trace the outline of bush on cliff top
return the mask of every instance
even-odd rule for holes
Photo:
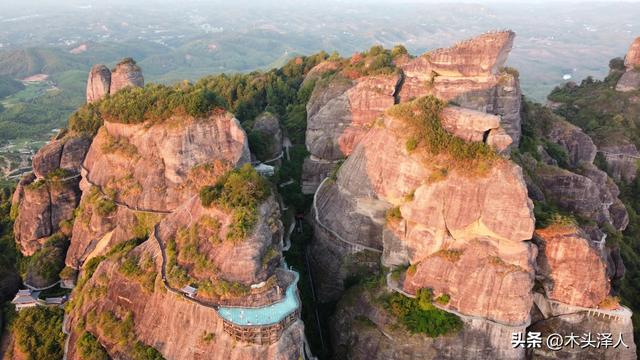
[[[422,289],[418,291],[416,298],[410,298],[395,292],[382,297],[383,305],[387,311],[396,316],[400,321],[412,333],[423,333],[430,337],[436,337],[458,331],[462,329],[462,322],[458,316],[436,308],[432,303],[433,300],[431,290],[427,289]]]
[[[446,105],[446,103],[433,96],[427,96],[407,103],[394,106],[387,111],[388,115],[404,122],[411,130],[410,138],[417,143],[413,151],[423,149],[430,155],[448,155],[453,161],[448,163],[449,167],[468,172],[481,173],[489,169],[492,164],[500,158],[493,149],[483,142],[467,142],[455,136],[444,129],[441,122],[440,114]]]
[[[257,211],[258,205],[270,195],[270,188],[268,182],[256,172],[254,168],[249,164],[245,164],[239,169],[234,169],[220,177],[214,185],[203,187],[200,192],[200,197],[202,204],[206,207],[216,205],[233,212],[233,220],[227,234],[227,238],[235,240],[239,240],[245,238],[249,233],[257,220]]]

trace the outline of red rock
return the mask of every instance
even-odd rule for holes
[[[609,294],[610,286],[605,262],[602,257],[599,250],[595,249],[586,235],[576,226],[568,226],[557,225],[542,229],[536,230],[535,238],[539,248],[539,254],[537,260],[538,274],[544,277],[543,282],[547,297],[567,304],[591,308],[596,308]]]

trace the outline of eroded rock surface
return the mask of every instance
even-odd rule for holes
[[[113,95],[118,91],[126,87],[144,87],[144,78],[141,69],[132,58],[125,58],[119,62],[112,71],[103,64],[97,64],[93,66],[89,73],[87,82],[86,93],[86,99],[87,103],[97,102],[109,94]]]
[[[539,249],[539,253],[537,258],[538,274],[543,277],[543,284],[548,298],[568,304],[590,308],[595,308],[609,295],[610,287],[607,271],[606,263],[602,258],[600,249],[592,245],[587,235],[580,229],[575,226],[567,225],[555,225],[548,228],[537,230],[535,238]]]
[[[116,65],[111,74],[111,79],[109,91],[110,94],[114,94],[118,91],[126,87],[132,86],[135,87],[144,87],[144,79],[140,68],[132,58],[125,58]]]
[[[105,123],[96,136],[86,156],[83,170],[81,211],[74,224],[73,235],[66,261],[67,265],[77,267],[89,258],[106,252],[114,245],[134,237],[136,227],[148,220],[135,213],[139,210],[148,211],[149,217],[161,217],[197,195],[202,186],[214,182],[217,177],[228,170],[249,162],[250,158],[246,134],[232,114],[218,113],[206,118],[174,117],[161,123],[148,126],[144,124],[129,125],[114,123]]]
[[[95,102],[101,99],[105,96],[109,94],[110,90],[111,82],[111,72],[105,65],[99,64],[93,66],[89,74],[87,83],[86,94],[86,99],[87,103]]]
[[[640,37],[638,37],[631,45],[624,59],[624,64],[626,68],[626,72],[622,76],[617,83],[616,90],[624,92],[634,91],[640,89]]]

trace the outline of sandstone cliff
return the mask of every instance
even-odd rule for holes
[[[486,34],[461,43],[451,48],[429,52],[413,60],[406,56],[395,59],[395,73],[388,75],[369,75],[354,80],[349,78],[350,73],[331,62],[319,64],[309,75],[315,80],[319,74],[330,72],[336,74],[319,79],[307,107],[307,125],[306,144],[311,156],[306,163],[303,178],[303,188],[306,193],[312,193],[322,178],[327,176],[331,167],[325,164],[337,161],[349,155],[374,121],[384,110],[395,103],[404,102],[422,96],[433,95],[445,100],[454,102],[466,108],[500,116],[500,130],[495,130],[490,134],[491,140],[504,150],[512,144],[517,145],[520,133],[520,111],[521,96],[517,72],[504,70],[503,66],[513,43],[514,33],[509,31]]]
[[[72,242],[67,255],[67,264],[75,268],[89,257],[101,254],[117,243],[127,240],[135,235],[134,230],[148,220],[136,214],[135,210],[145,210],[149,216],[158,216],[169,212],[197,194],[201,186],[210,182],[227,170],[250,161],[247,139],[237,120],[227,113],[217,113],[205,118],[196,118],[177,116],[155,125],[106,123],[95,137],[84,161],[82,187],[83,193],[78,218],[74,225]]]
[[[340,297],[343,279],[350,275],[344,260],[349,254],[359,252],[359,246],[365,250],[381,252],[384,265],[412,264],[416,270],[405,282],[405,290],[411,292],[428,287],[451,296],[450,307],[463,313],[490,318],[511,325],[526,324],[531,303],[529,292],[532,286],[535,249],[523,240],[529,240],[533,231],[532,208],[520,170],[506,160],[497,160],[482,176],[466,176],[464,170],[435,168],[424,164],[451,163],[452,159],[444,160],[432,156],[422,160],[420,154],[407,151],[404,145],[410,136],[398,119],[385,115],[384,125],[372,128],[341,167],[334,182],[325,182],[316,195],[316,228],[320,235],[312,246],[312,264],[319,274],[320,297],[326,301]],[[385,210],[398,206],[399,220],[385,220]],[[477,281],[470,282],[467,273],[470,267],[476,269]],[[343,253],[327,252],[326,247],[342,247]],[[327,233],[325,226],[336,234]],[[478,294],[486,291],[486,298]],[[504,287],[505,282],[515,286]]]
[[[67,136],[61,139],[54,140],[39,150],[33,159],[33,175],[28,175],[21,180],[14,195],[12,206],[17,209],[17,215],[14,225],[14,232],[16,240],[22,253],[28,256],[33,254],[40,248],[47,238],[61,229],[61,223],[72,219],[74,211],[80,200],[79,180],[80,164],[84,158],[91,141],[87,136]]]
[[[626,68],[626,71],[617,83],[616,90],[624,92],[634,91],[640,89],[640,37],[637,37],[631,45],[625,57],[624,64]]]

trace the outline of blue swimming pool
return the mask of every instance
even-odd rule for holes
[[[299,274],[293,270],[295,277],[294,281],[290,284],[286,291],[286,295],[284,299],[276,303],[258,308],[227,307],[221,306],[218,312],[224,319],[238,325],[268,325],[276,323],[280,321],[293,312],[300,306],[296,292]]]

